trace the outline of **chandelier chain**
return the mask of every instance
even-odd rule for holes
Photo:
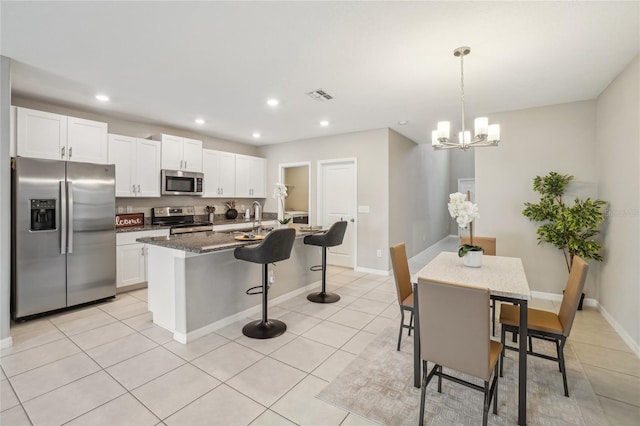
[[[464,67],[463,63],[464,59],[463,59],[465,55],[463,53],[461,56],[460,54],[461,66],[461,107],[462,129],[462,134],[464,137],[465,127],[465,115],[464,94]]]

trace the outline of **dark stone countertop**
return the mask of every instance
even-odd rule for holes
[[[168,236],[164,236],[141,238],[137,238],[137,242],[190,252],[199,254],[232,249],[243,246],[260,243],[263,240],[249,241],[239,241],[233,237],[244,234],[239,232],[231,232],[227,231],[221,232],[214,232],[201,232]],[[322,231],[319,229],[307,230],[304,225],[296,228],[296,238],[299,238]]]
[[[116,233],[123,233],[145,231],[149,231],[161,229],[168,229],[172,227],[169,225],[159,225],[145,224],[144,226],[126,227],[116,228]],[[253,219],[245,220],[244,217],[239,217],[235,219],[221,219],[217,214],[213,224],[215,226],[222,225],[242,225],[246,224],[250,228],[254,223]],[[276,220],[275,217],[266,217],[261,220],[264,222]],[[206,221],[205,216],[196,218],[196,222],[202,221]]]

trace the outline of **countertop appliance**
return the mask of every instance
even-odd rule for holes
[[[11,311],[15,319],[116,296],[116,242],[114,217],[115,205],[115,166],[17,157],[12,168],[12,198]]]
[[[199,172],[190,172],[171,170],[161,170],[161,195],[194,195],[199,196],[203,195],[203,182],[204,174]]]
[[[171,225],[170,232],[171,235],[187,233],[213,231],[213,223],[209,222],[195,222],[195,207],[191,206],[184,206],[182,207],[157,207],[152,209],[152,224],[157,225]]]
[[[285,211],[285,216],[291,217],[293,223],[305,224],[309,224],[308,212],[304,211]]]

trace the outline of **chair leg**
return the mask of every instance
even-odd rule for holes
[[[484,391],[483,412],[483,420],[482,422],[483,426],[487,426],[488,416],[488,411],[490,403],[489,397],[490,393],[489,383],[491,383],[487,381],[484,381]]]
[[[438,377],[438,392],[441,393],[442,389],[442,378],[440,374]],[[438,371],[441,375],[442,373],[442,366],[439,366],[438,369]]]
[[[408,336],[411,336],[411,331],[413,327],[414,313],[412,309],[411,311],[410,322],[409,327]]]
[[[404,311],[401,307],[401,320],[400,324],[398,340],[397,347],[397,351],[400,351],[401,340],[403,327],[404,323]]]
[[[563,379],[564,391],[565,397],[569,397],[569,394],[567,380],[565,363],[564,356],[564,350],[565,340],[563,339],[560,344],[560,353],[559,360],[561,368]]]
[[[501,351],[499,363],[499,376],[503,378],[503,367],[505,352],[505,341],[506,333],[503,325],[501,329],[501,342],[503,346],[502,350]]]
[[[425,402],[427,382],[427,363],[423,361],[422,370],[423,368],[423,373],[421,393],[420,411],[419,420],[419,425],[422,426],[424,422],[424,416]]]
[[[497,415],[498,414],[497,407],[498,391],[499,387],[498,370],[498,365],[496,364],[494,371],[495,385],[493,399],[493,413]]]
[[[312,302],[319,303],[334,303],[340,300],[340,296],[336,294],[326,292],[326,257],[327,247],[323,245],[322,250],[322,287],[321,292],[317,293],[312,293],[307,295],[307,299]]]
[[[491,301],[492,321],[492,336],[495,336],[495,329],[496,309],[496,303],[495,299],[492,299]]]
[[[533,351],[532,336],[529,335],[528,337],[529,349],[530,352],[534,352]]]
[[[560,351],[559,340],[557,340],[555,341],[557,356],[557,358],[560,359]],[[562,365],[558,361],[559,370],[562,374],[563,368],[562,370]]]
[[[287,328],[286,324],[281,321],[275,319],[271,320],[268,319],[268,264],[264,264],[263,267],[262,303],[262,315],[261,320],[252,321],[243,327],[242,331],[245,336],[258,339],[266,339],[276,337],[281,335],[285,332]]]

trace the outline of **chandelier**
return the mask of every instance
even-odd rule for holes
[[[432,131],[432,147],[437,150],[457,148],[465,150],[471,147],[476,147],[497,146],[500,140],[500,131],[499,124],[488,124],[488,117],[479,117],[474,120],[474,139],[471,138],[471,132],[465,129],[464,85],[464,69],[463,58],[470,53],[470,47],[464,46],[454,50],[454,56],[460,57],[461,71],[461,101],[462,131],[459,132],[457,142],[450,139],[450,122],[446,121],[437,122],[437,130]]]

